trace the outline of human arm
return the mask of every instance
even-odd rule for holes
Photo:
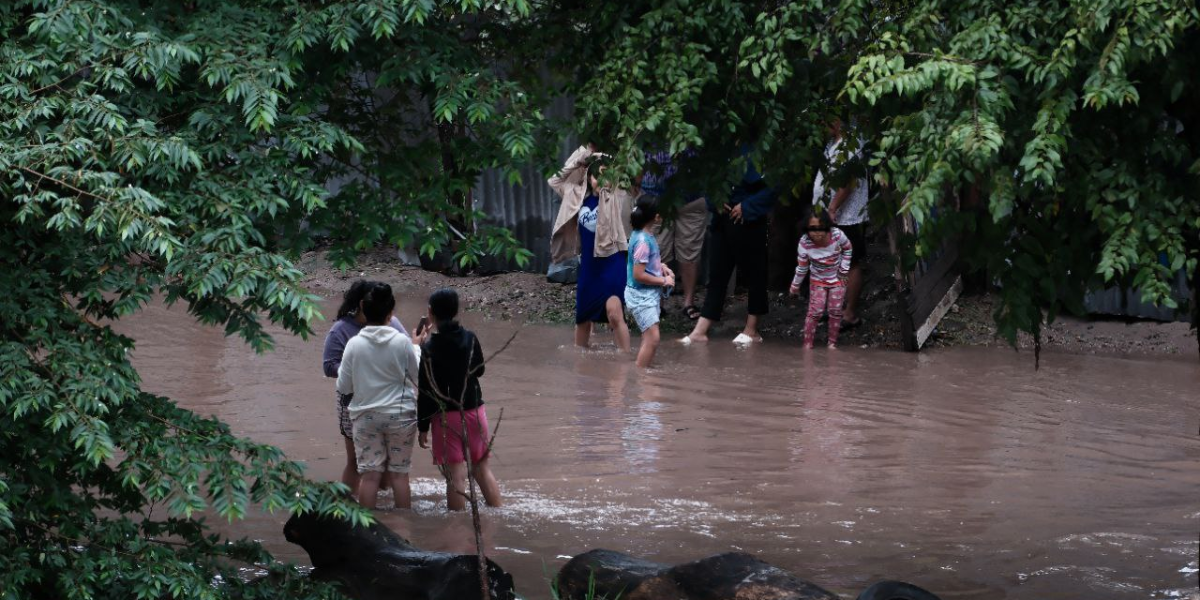
[[[844,232],[838,230],[838,240],[840,252],[839,273],[839,279],[844,282],[849,274],[853,251],[852,244]]]
[[[856,189],[859,180],[855,180],[847,186],[840,188],[834,195],[828,205],[828,210],[832,219],[836,222],[843,203],[851,194]]]
[[[674,279],[672,275],[655,276],[647,272],[645,263],[635,263],[633,273],[635,281],[644,285],[664,287],[674,287]]]
[[[778,196],[778,191],[770,187],[765,187],[743,197],[740,203],[731,210],[731,216],[736,221],[755,221],[768,215],[771,211]]]
[[[473,349],[471,354],[470,367],[470,374],[477,378],[483,375],[486,367],[482,349],[478,337],[472,333],[473,343]]]
[[[802,239],[798,247],[797,265],[794,277],[788,292],[794,295],[799,293],[799,287],[808,274],[810,263],[808,254]]]
[[[578,148],[567,159],[562,170],[547,180],[548,185],[561,197],[564,195],[567,188],[584,184],[584,179],[586,175],[586,161],[595,151],[594,146],[589,144]]]
[[[354,352],[354,345],[347,343],[345,351],[342,354],[337,373],[337,377],[336,388],[337,392],[343,395],[350,395],[354,393],[352,370],[352,364]]]
[[[335,378],[339,376],[339,367],[341,363],[347,340],[341,331],[339,326],[336,322],[334,326],[330,331],[326,338],[324,343],[322,364],[325,377]]]
[[[440,408],[430,370],[431,366],[429,352],[424,352],[418,367],[418,428],[423,436],[429,429],[432,417],[438,413]],[[427,446],[421,444],[423,448]]]
[[[407,336],[412,337],[409,333],[405,328],[399,319],[393,316],[389,324],[392,327],[401,333]]]

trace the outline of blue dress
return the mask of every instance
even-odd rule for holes
[[[599,198],[595,195],[586,197],[578,214],[578,227],[581,246],[580,262],[577,281],[576,302],[576,323],[594,322],[607,323],[606,304],[609,298],[615,296],[624,304],[624,291],[626,284],[626,268],[627,252],[621,251],[607,257],[595,257],[594,252]]]

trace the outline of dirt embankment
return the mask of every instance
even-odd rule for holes
[[[549,283],[542,274],[514,272],[479,276],[453,277],[402,264],[392,248],[379,248],[362,256],[354,269],[344,272],[331,268],[320,250],[304,254],[299,265],[312,292],[328,297],[338,297],[352,280],[363,277],[381,280],[398,287],[426,291],[449,286],[458,289],[468,310],[483,313],[486,318],[557,324],[573,324],[574,286]],[[1044,328],[1042,348],[1048,350],[1090,354],[1197,355],[1197,341],[1188,324],[1062,317]],[[886,253],[873,251],[866,262],[866,279],[862,299],[863,326],[842,332],[842,346],[900,349],[900,328],[895,309],[895,290],[891,275],[891,263]],[[927,347],[982,346],[1007,346],[1007,341],[996,337],[993,321],[994,298],[986,294],[962,296],[927,343]],[[773,339],[801,340],[804,310],[803,300],[772,291],[770,313],[759,322],[762,335]],[[732,338],[745,321],[745,291],[739,289],[730,299],[725,319],[712,329],[714,339]],[[665,303],[662,326],[666,338],[682,337],[694,324],[683,313],[682,298],[676,295]],[[1033,342],[1029,335],[1018,339],[1018,350],[1032,350]]]

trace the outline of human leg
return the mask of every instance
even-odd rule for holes
[[[805,323],[803,337],[803,347],[809,349],[813,347],[816,329],[821,316],[825,309],[828,293],[827,288],[816,286],[811,286],[810,291],[808,308]]]
[[[684,296],[683,303],[685,307],[693,307],[695,303],[695,294],[698,277],[699,266],[697,262],[681,261],[677,262]]]
[[[642,332],[642,342],[637,356],[636,363],[638,367],[644,368],[649,367],[654,357],[660,341],[660,335],[658,323]]]
[[[359,504],[368,509],[372,509],[376,508],[377,500],[377,493],[382,472],[378,471],[368,471],[361,474],[358,489],[358,500]]]
[[[339,425],[339,433],[343,436],[346,453],[346,462],[343,468],[341,482],[349,488],[352,495],[356,492],[359,479],[357,468],[357,462],[353,440],[352,422],[348,412],[349,396],[345,396],[339,393],[335,393],[335,408]]]
[[[352,438],[346,437],[344,439],[346,454],[346,463],[344,466],[341,478],[341,482],[349,488],[352,495],[356,492],[359,482],[359,477],[357,469],[357,462],[354,443]]]
[[[751,341],[761,341],[761,335],[758,331],[757,327],[759,319],[759,315],[753,314],[748,314],[746,323],[741,334],[750,338]]]
[[[827,344],[829,348],[836,348],[843,317],[843,312],[842,307],[847,291],[847,287],[842,285],[838,285],[828,289],[828,293],[827,308],[829,317],[828,320],[828,333]]]
[[[630,313],[642,334],[642,341],[637,355],[636,364],[640,367],[647,367],[652,360],[659,342],[659,325],[661,313],[662,292],[660,288],[643,288],[627,287],[625,291],[625,303]]]
[[[395,507],[399,509],[411,509],[411,486],[409,473],[396,473],[392,472],[387,474],[391,488],[393,492]]]
[[[863,285],[863,274],[864,270],[861,263],[851,267],[848,277],[844,295],[845,295],[844,318],[846,322],[857,324],[860,318],[858,305]]]
[[[767,229],[765,221],[741,224],[737,229],[735,239],[736,266],[740,279],[744,281],[748,290],[747,320],[741,336],[734,340],[760,341],[761,337],[757,329],[759,317],[767,313],[769,306],[767,289]]]
[[[578,347],[585,348],[589,347],[590,337],[592,330],[592,322],[584,322],[582,323],[577,323],[575,327],[575,345]]]
[[[846,226],[842,228],[851,244],[852,256],[850,270],[845,289],[845,305],[843,311],[845,322],[857,325],[860,319],[859,303],[864,280],[864,266],[868,250],[868,246],[866,238],[866,222]]]
[[[679,276],[684,295],[684,306],[692,306],[698,274],[698,267],[702,252],[708,217],[707,207],[704,198],[698,198],[684,205],[681,209],[676,222],[674,242]]]
[[[502,499],[498,483],[491,471],[489,467],[489,460],[486,458],[473,465],[473,477],[479,486],[483,496],[488,506],[497,507],[502,506]]]
[[[769,309],[769,298],[767,290],[767,269],[768,259],[767,236],[767,224],[765,220],[743,225],[739,243],[737,268],[748,289],[748,314],[754,316],[766,315]],[[752,334],[758,334],[756,328]],[[751,331],[746,331],[747,335],[751,335]]]
[[[707,342],[707,334],[712,323],[721,320],[729,282],[736,265],[735,257],[727,239],[727,229],[733,225],[724,221],[714,228],[709,265],[709,279],[706,290],[706,295],[701,314],[693,330],[686,338],[693,342]]]
[[[357,488],[357,498],[359,503],[366,508],[371,509],[375,508],[380,481],[387,457],[385,438],[381,430],[385,416],[368,411],[353,420],[352,431],[359,482]]]
[[[409,475],[411,460],[417,429],[417,423],[414,415],[410,413],[387,414],[384,432],[387,457],[387,468],[396,508],[405,509],[411,508],[411,491]]]
[[[626,352],[630,351],[631,347],[630,335],[628,327],[624,318],[624,307],[620,299],[616,296],[610,296],[606,302],[605,307],[609,326],[613,333],[614,341],[618,348]]]
[[[446,466],[447,472],[447,509],[453,511],[460,511],[465,509],[466,505],[466,494],[468,494],[467,481],[468,471],[465,462],[451,464]]]

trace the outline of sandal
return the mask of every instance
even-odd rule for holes
[[[684,308],[684,312],[688,319],[694,321],[698,320],[700,318],[701,314],[700,310],[696,306],[692,305],[689,305]]]
[[[752,337],[747,335],[744,333],[739,333],[733,340],[733,344],[741,346],[747,346],[753,343],[761,343],[763,340],[761,336]]]

